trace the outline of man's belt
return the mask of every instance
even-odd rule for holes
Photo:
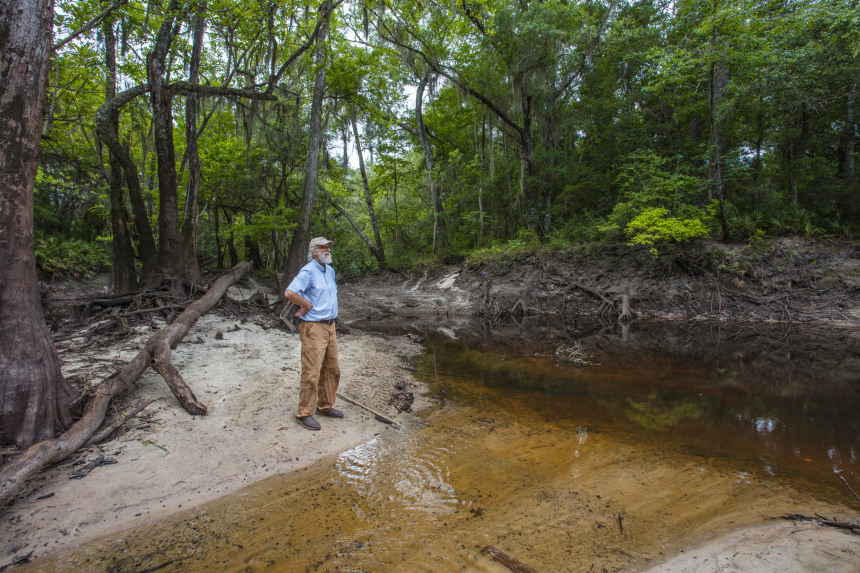
[[[324,319],[316,321],[306,321],[309,322],[317,322],[323,324],[330,325],[335,323],[337,319],[333,318],[334,319]]]

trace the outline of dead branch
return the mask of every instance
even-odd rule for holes
[[[380,421],[387,424],[399,429],[400,427],[397,423],[377,412],[365,405],[345,396],[338,391],[337,396],[344,400],[365,410],[372,414]]]
[[[124,368],[110,377],[93,390],[95,396],[85,405],[83,416],[64,433],[55,439],[42,441],[30,447],[0,472],[0,507],[6,505],[27,479],[48,465],[62,461],[76,451],[90,439],[103,421],[110,401],[131,386],[151,365],[166,378],[171,389],[186,409],[193,413],[205,413],[206,407],[199,403],[176,370],[169,362],[171,348],[175,348],[199,318],[217,304],[229,287],[249,272],[251,263],[242,262],[216,281],[205,295],[190,305],[174,322],[163,328],[151,338],[142,351]]]
[[[841,474],[841,470],[834,470],[834,472],[845,485],[854,496],[860,501],[860,495],[852,488]]]
[[[95,445],[107,441],[113,437],[119,428],[123,426],[126,422],[148,407],[148,406],[156,400],[152,399],[143,403],[127,414],[122,417],[119,421],[109,426],[93,437],[87,442],[86,446]]]
[[[187,305],[165,305],[162,306],[131,311],[115,315],[115,316],[120,317],[128,317],[130,316],[144,313],[157,312],[164,310],[183,309],[187,307]]]

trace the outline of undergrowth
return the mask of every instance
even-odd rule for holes
[[[76,239],[65,239],[57,235],[48,237],[37,237],[34,250],[37,268],[43,272],[77,278],[83,276],[87,277],[91,276],[110,263],[103,246],[97,243],[90,243]]]

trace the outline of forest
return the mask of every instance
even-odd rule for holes
[[[348,275],[430,261],[455,261],[484,252],[601,241],[647,245],[659,256],[699,237],[751,242],[764,235],[832,235],[855,238],[860,230],[860,206],[855,165],[858,141],[856,99],[860,69],[860,11],[855,0],[516,1],[512,0],[393,1],[130,0],[57,0],[34,206],[36,262],[45,273],[83,273],[110,265],[117,294],[156,284],[166,275],[194,283],[201,271],[249,260],[257,272],[273,274],[298,269],[309,236],[323,235],[336,241],[336,267]]]

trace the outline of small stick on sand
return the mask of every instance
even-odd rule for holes
[[[520,561],[511,555],[490,545],[483,548],[482,552],[486,553],[498,562],[505,566],[511,571],[515,573],[538,573],[535,569],[528,565]]]
[[[399,430],[400,428],[399,424],[396,423],[388,418],[368,407],[352,399],[345,396],[338,391],[337,396],[348,402],[361,408],[375,415],[378,420],[384,423],[391,425]]]
[[[834,472],[839,478],[846,486],[857,499],[860,500],[860,495],[857,494],[841,474],[841,470],[834,470]]]

